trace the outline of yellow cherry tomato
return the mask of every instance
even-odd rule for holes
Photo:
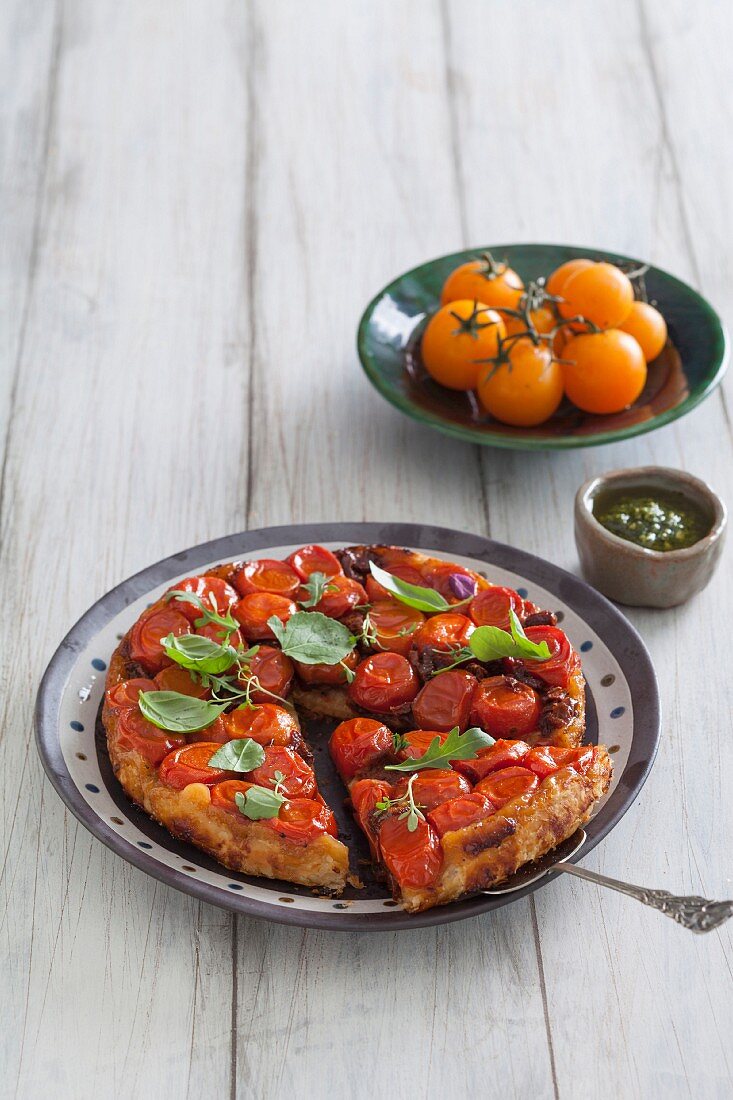
[[[524,286],[522,280],[513,269],[509,268],[505,263],[498,262],[487,252],[482,258],[462,264],[448,276],[441,293],[441,304],[456,300],[475,299],[494,309],[509,308],[518,309]]]
[[[579,316],[603,329],[618,327],[629,314],[634,300],[633,287],[630,280],[620,269],[609,263],[601,262],[577,269],[565,281],[562,288],[563,301],[559,305],[559,311],[564,318]]]
[[[504,423],[521,427],[530,427],[543,423],[556,411],[563,397],[563,385],[561,367],[553,360],[551,351],[544,343],[537,345],[529,338],[522,337],[513,342],[506,351],[506,360],[493,365],[480,376],[477,389],[480,401],[489,413]]]
[[[623,331],[628,333],[637,340],[648,363],[657,357],[665,346],[667,339],[667,326],[663,315],[655,308],[647,303],[640,301],[635,301],[628,316],[619,327]]]
[[[494,358],[498,354],[499,339],[505,337],[505,327],[501,316],[481,303],[471,300],[458,300],[441,307],[431,318],[422,337],[421,348],[423,364],[433,379],[451,390],[475,390],[482,365],[480,361]]]
[[[592,266],[593,262],[589,259],[582,258],[578,258],[566,262],[554,270],[547,280],[546,285],[547,292],[554,296],[562,296],[564,286],[569,277],[579,270]]]
[[[571,401],[583,411],[599,414],[617,413],[630,405],[641,395],[647,376],[647,367],[641,347],[631,335],[618,329],[610,329],[599,333],[584,333],[573,336],[565,345],[562,352],[563,363],[562,370],[566,394]]]

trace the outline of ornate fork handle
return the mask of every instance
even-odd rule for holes
[[[733,916],[733,900],[714,901],[698,896],[676,896],[664,890],[644,888],[592,872],[580,866],[561,863],[553,869],[571,874],[631,896],[670,917],[684,927],[696,933],[702,933],[711,931]]]

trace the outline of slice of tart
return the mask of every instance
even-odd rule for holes
[[[523,865],[538,860],[586,823],[597,800],[606,792],[611,778],[611,761],[604,746],[562,748],[501,739],[468,755],[466,739],[483,731],[441,733],[419,730],[395,737],[386,727],[370,719],[356,718],[338,725],[330,742],[331,755],[349,791],[353,811],[395,899],[410,913],[445,904],[502,883]],[[458,758],[451,758],[451,745]],[[432,757],[435,767],[425,764]]]
[[[337,747],[333,751],[359,819],[396,894],[408,910],[444,903],[499,879],[569,835],[608,783],[610,766],[604,749],[580,749],[585,727],[584,682],[579,658],[551,612],[543,611],[515,592],[455,563],[391,546],[358,546],[335,551],[307,545],[283,560],[259,559],[223,564],[180,582],[139,616],[111,659],[103,715],[112,766],[127,795],[176,836],[191,843],[234,870],[339,892],[346,883],[349,854],[318,788],[300,717],[328,716],[377,731],[381,755],[345,767]],[[442,783],[452,797],[435,801],[436,770],[407,779],[395,769],[432,744],[475,728],[486,739],[464,758],[444,762]],[[481,788],[492,781],[498,746],[506,745],[531,762],[506,765],[538,780],[504,803]],[[424,842],[422,883],[405,876],[401,851],[409,851]],[[476,820],[449,829],[446,816],[474,806],[483,810]],[[406,839],[403,812],[406,799],[416,805]]]

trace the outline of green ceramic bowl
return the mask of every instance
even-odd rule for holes
[[[604,416],[583,413],[566,401],[548,422],[533,429],[505,426],[480,412],[473,396],[447,390],[428,377],[419,359],[419,337],[428,314],[438,306],[441,287],[449,272],[463,262],[477,257],[485,247],[442,256],[403,274],[383,289],[369,304],[359,323],[357,342],[360,359],[368,378],[382,395],[405,414],[450,435],[479,444],[519,449],[562,449],[591,446],[621,440],[656,429],[688,413],[713,391],[728,366],[728,336],[714,308],[690,287],[664,271],[650,266],[645,278],[649,299],[656,302],[667,320],[670,339],[666,348],[650,366],[646,387],[636,403],[621,413]],[[580,256],[639,266],[641,261],[591,248],[541,244],[490,245],[491,252],[514,268],[525,281],[549,274],[563,262]]]

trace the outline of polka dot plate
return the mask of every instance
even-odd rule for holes
[[[259,918],[308,927],[380,930],[426,926],[462,919],[510,903],[549,882],[553,875],[511,895],[481,895],[411,916],[401,911],[369,872],[365,842],[344,807],[345,792],[331,765],[327,749],[329,721],[305,723],[321,791],[337,815],[341,837],[349,845],[363,888],[348,887],[341,899],[322,898],[309,889],[231,872],[195,848],[175,839],[129,801],[112,774],[100,717],[107,663],[119,640],[145,608],[176,580],[229,560],[262,556],[282,558],[298,546],[318,542],[331,548],[360,543],[385,543],[411,547],[483,572],[494,582],[513,587],[542,607],[556,612],[575,647],[581,651],[587,686],[587,740],[609,746],[614,762],[614,778],[609,792],[586,827],[588,841],[579,856],[584,855],[609,832],[633,803],[651,768],[658,744],[660,716],[656,677],[644,643],[622,614],[605,598],[576,577],[533,555],[478,536],[436,527],[402,524],[342,523],[267,528],[229,536],[196,547],[158,562],[117,586],[89,609],[60,644],[43,677],[36,704],[36,742],[46,773],[65,804],[94,835],[121,856],[155,878],[206,901]]]

